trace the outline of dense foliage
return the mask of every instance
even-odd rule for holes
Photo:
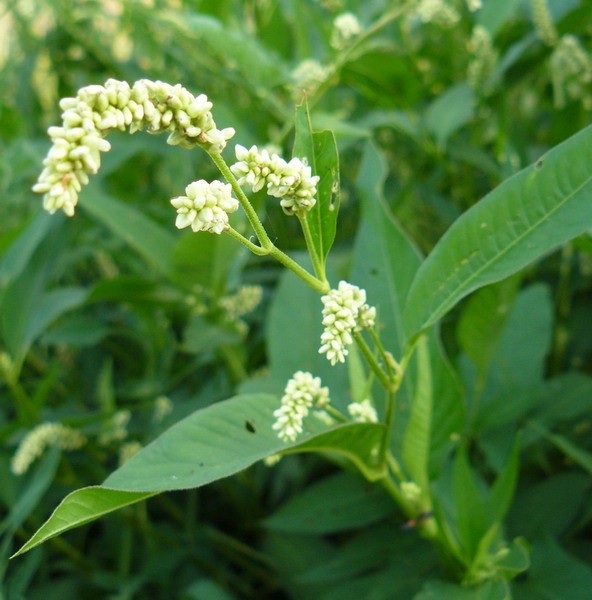
[[[115,598],[245,599],[586,600],[592,588],[592,447],[590,412],[592,405],[592,197],[589,118],[592,107],[591,7],[583,0],[359,0],[51,0],[7,0],[0,8],[0,190],[0,599]],[[341,278],[365,288],[369,304],[377,307],[382,342],[408,369],[398,394],[390,445],[421,494],[410,485],[381,489],[370,450],[383,425],[357,423],[328,434],[321,428],[290,449],[272,431],[273,416],[289,379],[300,369],[322,378],[338,411],[372,397],[382,418],[384,401],[353,345],[346,364],[333,366],[318,351],[322,325],[320,296],[269,256],[255,256],[229,236],[176,230],[171,202],[193,180],[221,177],[206,152],[167,145],[160,135],[113,133],[99,173],[81,193],[76,218],[45,214],[32,190],[48,150],[47,128],[60,122],[59,99],[108,80],[161,80],[209,97],[218,126],[237,130],[223,155],[232,164],[234,145],[266,147],[286,157],[304,156],[307,143],[332,178],[318,194],[341,204],[326,274],[334,289]],[[262,190],[249,195],[274,245],[308,268],[307,247],[297,222]],[[89,522],[9,561],[68,494],[83,487],[63,529]],[[189,458],[207,456],[216,443],[222,450],[196,476]],[[334,131],[339,153],[338,166],[330,134],[310,134],[306,98],[313,132]],[[248,238],[244,216],[237,212],[230,220]],[[159,463],[169,439],[177,454]],[[490,260],[474,268],[476,251]],[[227,427],[217,439],[215,427],[224,420]],[[106,480],[116,491],[93,488]],[[431,526],[450,528],[434,538]]]

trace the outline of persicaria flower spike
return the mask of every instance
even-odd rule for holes
[[[374,423],[378,422],[378,415],[369,398],[367,398],[359,402],[353,402],[348,405],[347,410],[354,421],[362,423]]]
[[[375,326],[376,309],[366,304],[366,292],[358,287],[341,280],[337,289],[330,290],[329,294],[321,297],[324,307],[322,312],[325,329],[321,336],[321,346],[318,353],[325,353],[333,366],[338,362],[345,362],[345,357],[348,353],[347,346],[353,343],[352,332]]]
[[[76,430],[59,423],[53,423],[47,422],[39,425],[29,432],[21,442],[11,462],[11,469],[14,474],[19,475],[23,474],[28,470],[30,466],[37,458],[41,457],[46,448],[52,445],[58,445],[61,450],[72,450],[80,448],[86,441],[85,435]]]
[[[231,185],[215,180],[209,183],[204,180],[200,180],[190,184],[185,188],[186,196],[180,196],[172,199],[171,203],[177,210],[176,227],[180,229],[190,226],[194,232],[205,231],[220,234],[228,225],[228,214],[235,212],[239,206],[239,201],[231,196]]]
[[[97,174],[101,164],[100,153],[110,150],[110,144],[104,138],[112,128],[124,131],[128,126],[131,133],[144,129],[153,134],[169,132],[168,143],[189,148],[200,145],[209,152],[220,153],[224,148],[227,142],[235,133],[231,127],[218,131],[211,112],[212,104],[203,93],[196,97],[180,85],[173,86],[163,82],[144,79],[135,82],[131,87],[127,82],[110,79],[103,85],[92,85],[81,88],[75,97],[63,98],[60,102],[62,112],[62,126],[47,129],[53,145],[43,163],[45,167],[33,188],[35,192],[44,194],[44,208],[52,214],[61,209],[69,216],[73,216],[81,188],[89,182],[88,174]]]
[[[321,378],[312,376],[310,372],[297,371],[288,382],[281,400],[281,406],[273,413],[276,420],[273,426],[279,438],[286,442],[294,442],[303,431],[303,421],[309,413],[311,408],[322,409],[327,406],[330,400],[328,387],[321,387]]]
[[[290,215],[306,212],[312,208],[316,203],[317,184],[320,178],[312,175],[311,167],[306,164],[306,159],[294,158],[288,163],[277,154],[270,155],[267,150],[259,150],[256,145],[248,149],[240,145],[236,145],[235,151],[238,161],[229,168],[238,179],[240,185],[248,184],[252,187],[252,191],[256,192],[266,186],[268,195],[281,199],[280,204],[285,214]]]

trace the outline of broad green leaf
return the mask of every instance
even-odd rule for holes
[[[268,49],[261,46],[256,39],[228,26],[215,18],[192,11],[167,11],[159,11],[160,25],[172,24],[187,34],[191,35],[195,44],[207,48],[210,55],[214,57],[219,56],[222,63],[227,65],[231,64],[233,68],[241,73],[245,82],[256,89],[266,89],[283,82],[286,77],[284,67],[281,58]]]
[[[44,211],[35,216],[32,220],[13,243],[9,246],[0,259],[0,290],[12,279],[18,276],[25,267],[36,249],[45,237],[49,229],[63,219],[63,217],[57,216],[52,217]]]
[[[478,288],[511,275],[564,242],[580,234],[592,225],[592,177],[587,159],[592,149],[592,127],[588,127],[550,151],[534,164],[506,181],[465,213],[456,221],[437,244],[418,272],[407,300],[405,317],[408,340],[432,325],[447,312],[462,298]]]
[[[419,594],[415,596],[413,600],[511,600],[512,597],[507,583],[502,580],[494,580],[479,586],[471,587],[463,587],[454,584],[435,581],[427,583]]]
[[[33,469],[25,487],[15,503],[7,517],[0,524],[0,532],[4,533],[7,529],[10,532],[16,530],[29,515],[38,504],[44,494],[51,484],[58,466],[60,456],[60,452],[57,446],[53,446],[47,453],[39,464]]]
[[[241,247],[234,239],[227,235],[197,234],[193,232],[186,232],[179,239],[174,246],[171,259],[172,265],[172,279],[185,287],[192,285],[202,286],[216,295],[224,293],[228,275],[233,261],[240,252]]]
[[[428,129],[434,136],[437,146],[443,148],[450,136],[472,119],[475,107],[474,94],[472,88],[465,82],[451,87],[433,101],[427,109],[425,115],[425,122]]]
[[[406,298],[414,276],[421,263],[420,253],[404,232],[396,219],[385,205],[382,191],[387,174],[387,166],[383,157],[373,143],[367,143],[364,151],[356,185],[362,205],[362,217],[355,242],[351,282],[366,289],[369,304],[377,307],[381,336],[387,350],[400,360],[403,349],[403,310]],[[446,359],[434,332],[429,338],[434,398],[438,398],[433,407],[433,437],[430,441],[432,466],[438,466],[451,445],[450,435],[461,431],[464,414],[463,398],[459,383]],[[415,374],[412,367],[406,375],[397,396],[398,413],[395,419],[394,440],[398,447],[402,442],[406,421],[412,399]]]
[[[347,473],[343,472],[316,482],[291,498],[269,517],[264,520],[264,526],[275,530],[307,534],[327,534],[367,526],[382,519],[395,510],[396,506],[391,499],[381,487],[369,484]]]
[[[457,524],[459,537],[464,549],[465,561],[471,562],[477,551],[479,543],[485,534],[489,526],[484,503],[477,485],[474,474],[468,460],[466,445],[462,444],[459,448],[455,457],[453,474]]]
[[[531,540],[546,534],[558,538],[571,530],[580,518],[582,510],[589,505],[588,495],[592,485],[592,480],[588,474],[577,471],[562,472],[538,482],[530,482],[519,487],[514,501],[506,519],[511,535],[520,535]]]
[[[71,529],[84,525],[102,516],[124,507],[155,495],[154,493],[128,492],[97,486],[80,489],[69,494],[55,510],[49,518],[23,546],[11,558],[26,552],[44,542]]]
[[[532,555],[532,565],[526,574],[525,580],[513,583],[514,600],[585,600],[589,598],[592,587],[592,570],[589,565],[568,553],[552,539],[548,537],[534,544]]]
[[[423,338],[418,342],[417,353],[417,379],[410,417],[403,442],[403,456],[407,470],[412,480],[418,484],[424,493],[428,493],[429,487],[429,475],[428,470],[430,447],[432,416],[433,390],[430,358],[427,338]]]
[[[384,427],[377,424],[350,424],[329,428],[313,416],[305,424],[305,432],[301,439],[293,443],[280,441],[272,427],[274,422],[273,411],[280,405],[277,397],[263,394],[241,395],[196,412],[174,425],[108,477],[101,486],[81,489],[67,496],[49,519],[19,552],[23,552],[66,530],[89,522],[114,510],[164,491],[194,488],[237,473],[269,455],[285,452],[318,450],[337,454],[352,460],[368,476],[379,475],[373,451],[382,439]]]
[[[484,378],[487,373],[488,367],[508,316],[521,278],[516,276],[486,287],[474,294],[465,305],[458,322],[456,332],[457,339],[463,351],[473,362],[477,368],[480,376]]]
[[[156,223],[150,218],[132,206],[124,204],[106,195],[95,186],[80,196],[80,204],[91,216],[101,222],[138,252],[148,263],[162,274],[169,274],[171,267],[171,258],[175,242],[173,230],[175,220],[171,217],[171,227],[170,232]]]
[[[534,428],[537,432],[541,434],[561,451],[572,461],[587,471],[592,476],[592,453],[580,447],[562,435],[552,433],[540,424],[536,422],[530,422],[530,426]]]
[[[492,521],[502,522],[512,502],[514,495],[518,478],[521,441],[521,435],[517,434],[510,455],[507,460],[505,467],[495,481],[490,491],[489,498],[489,508]]]

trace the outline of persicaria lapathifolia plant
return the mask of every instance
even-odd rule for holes
[[[528,547],[521,537],[507,543],[502,523],[514,495],[521,439],[517,436],[507,462],[491,486],[473,477],[463,421],[447,414],[438,403],[456,398],[450,409],[463,411],[461,392],[430,328],[470,292],[510,276],[549,251],[591,227],[589,160],[592,132],[587,128],[508,180],[462,215],[451,227],[424,261],[379,202],[364,201],[364,225],[371,228],[361,265],[355,266],[353,279],[363,279],[368,292],[354,282],[330,282],[325,263],[334,240],[339,204],[338,157],[332,132],[312,132],[306,104],[296,109],[294,156],[288,160],[263,148],[235,146],[236,161],[228,165],[222,154],[235,129],[218,129],[211,112],[212,104],[205,95],[195,96],[181,86],[142,80],[131,85],[110,79],[105,85],[82,88],[75,98],[61,100],[63,126],[48,129],[53,142],[35,191],[44,194],[44,207],[53,214],[60,209],[72,217],[83,186],[100,167],[100,153],[110,150],[105,136],[112,129],[169,134],[168,142],[190,149],[199,146],[208,154],[225,181],[189,181],[184,194],[171,199],[178,229],[189,228],[199,234],[229,235],[258,256],[272,256],[320,295],[318,311],[320,371],[298,364],[281,398],[267,394],[243,394],[192,414],[133,455],[99,487],[81,489],[70,495],[20,552],[25,551],[64,530],[163,491],[196,487],[232,474],[261,460],[274,464],[284,454],[301,451],[321,451],[339,462],[350,461],[367,480],[382,486],[406,514],[410,524],[439,550],[446,573],[486,594],[506,590],[509,581],[528,566]],[[311,272],[279,249],[271,239],[243,187],[250,192],[267,192],[288,216],[298,219],[310,258]],[[249,288],[219,305],[229,318],[237,318],[261,299],[261,289]],[[450,24],[456,19],[451,3],[426,1],[417,5],[414,19],[440,18]],[[345,403],[330,380],[345,364],[351,395]],[[253,241],[233,226],[234,214],[242,208],[257,240]],[[371,172],[381,160],[371,144],[359,170]],[[475,72],[481,77],[495,62],[487,60]],[[70,508],[84,506],[85,515],[70,518]],[[42,442],[73,447],[54,435]],[[384,276],[387,292],[373,284],[373,278]],[[484,35],[474,47],[488,50]],[[369,259],[386,263],[367,268]],[[452,496],[441,500],[435,489]],[[466,3],[474,11],[481,3]],[[376,177],[366,187],[376,189]]]

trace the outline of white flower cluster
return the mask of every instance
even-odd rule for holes
[[[551,75],[553,85],[555,104],[557,108],[563,108],[566,104],[568,99],[581,99],[587,108],[591,102],[589,85],[592,80],[592,61],[588,53],[575,35],[565,35],[560,40],[553,52],[550,59]]]
[[[123,443],[119,449],[119,466],[121,466],[131,459],[135,455],[142,449],[142,444],[137,441],[131,441],[129,442]]]
[[[420,0],[419,4],[415,9],[415,15],[424,23],[432,23],[441,27],[446,28],[454,26],[460,19],[460,15],[454,7],[449,4],[446,0]]]
[[[249,184],[254,192],[258,191],[266,185],[268,194],[281,200],[280,204],[285,214],[290,215],[310,210],[316,203],[315,197],[317,190],[316,186],[320,178],[312,175],[311,167],[306,164],[306,159],[294,158],[288,163],[277,154],[270,155],[266,149],[260,150],[254,145],[248,150],[240,145],[236,145],[235,152],[238,161],[229,168],[237,178],[240,185]]]
[[[114,413],[104,431],[100,434],[98,442],[102,445],[107,445],[113,442],[121,441],[128,436],[127,426],[131,418],[131,411],[124,409]]]
[[[531,9],[532,19],[538,36],[546,45],[553,46],[558,42],[558,34],[554,24],[553,17],[550,11],[547,0],[531,0]]]
[[[263,287],[256,285],[246,285],[240,287],[236,293],[224,297],[219,300],[219,305],[226,314],[226,318],[230,321],[235,321],[244,315],[254,310],[260,304],[263,294]]]
[[[326,327],[321,336],[321,346],[318,353],[325,353],[333,366],[338,362],[345,362],[345,357],[348,353],[347,346],[353,343],[352,332],[374,326],[377,310],[366,303],[366,291],[344,281],[340,281],[337,289],[332,289],[329,293],[321,298],[324,305],[322,323]]]
[[[53,145],[43,163],[45,167],[33,188],[35,192],[44,194],[44,208],[52,214],[61,209],[69,216],[73,216],[82,186],[88,184],[90,174],[97,174],[101,164],[100,153],[110,150],[110,144],[104,138],[112,128],[124,131],[128,126],[131,134],[146,128],[149,133],[169,132],[168,144],[190,148],[200,145],[211,152],[221,152],[234,133],[232,128],[217,130],[211,111],[212,104],[203,93],[196,97],[180,85],[172,86],[161,81],[139,80],[131,86],[126,82],[110,79],[103,85],[92,85],[81,88],[74,98],[63,98],[60,102],[63,123],[61,127],[50,127],[47,132],[52,139]]]
[[[359,35],[362,29],[361,25],[357,17],[352,12],[346,12],[339,15],[334,19],[331,40],[331,45],[337,49],[341,49],[347,46],[355,37]]]
[[[369,399],[365,399],[359,402],[350,403],[347,408],[350,415],[354,421],[361,423],[378,423],[378,416],[376,411]]]
[[[329,68],[324,66],[318,61],[314,59],[306,59],[299,64],[291,73],[292,82],[290,86],[291,91],[294,98],[299,99],[303,92],[311,94],[328,78],[331,72]]]
[[[204,231],[221,234],[228,225],[228,214],[235,212],[239,206],[239,201],[231,196],[232,189],[230,184],[225,184],[217,180],[209,183],[204,180],[198,180],[185,187],[186,196],[180,196],[172,199],[171,203],[177,210],[176,227],[180,229],[190,226],[194,232]]]
[[[482,0],[466,0],[468,9],[472,12],[479,10],[483,7],[483,3]]]
[[[20,444],[11,462],[11,469],[14,474],[19,475],[24,474],[35,460],[41,456],[47,447],[56,444],[63,450],[74,450],[79,448],[87,441],[83,434],[76,430],[59,423],[44,423],[39,425],[27,434]]]
[[[174,407],[172,401],[166,396],[162,395],[162,396],[157,397],[154,403],[153,415],[152,419],[154,423],[159,423],[167,416],[172,412]]]
[[[273,428],[281,440],[288,442],[294,442],[303,430],[303,422],[312,407],[321,409],[329,404],[329,391],[327,387],[321,387],[321,379],[308,372],[297,371],[288,382],[281,400],[281,407],[273,413],[276,418]]]

